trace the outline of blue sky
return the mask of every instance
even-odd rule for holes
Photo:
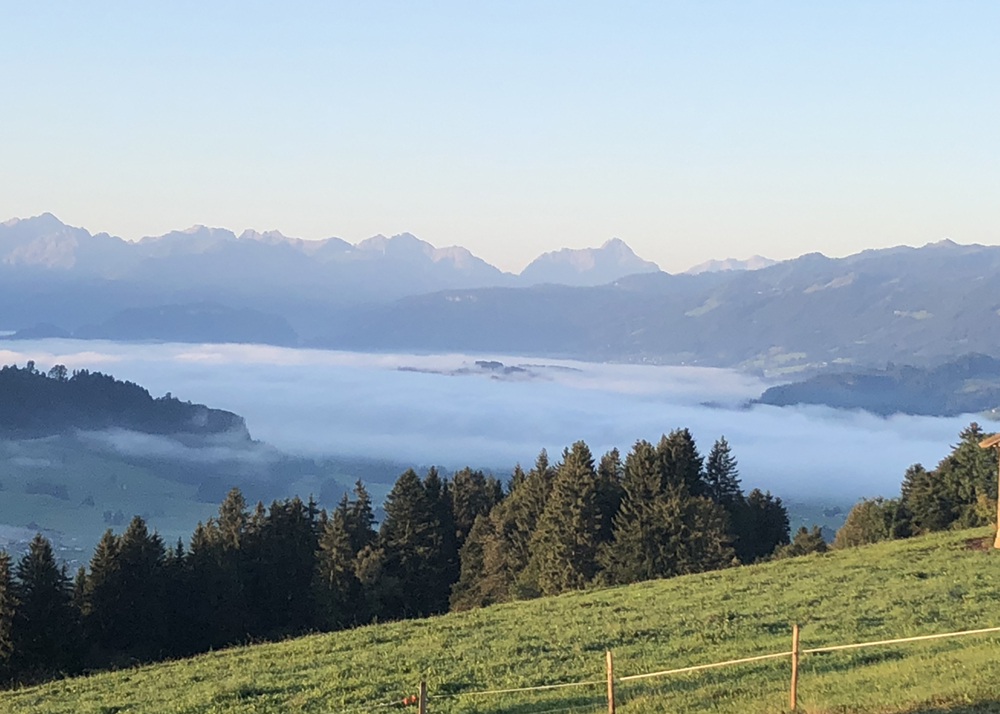
[[[69,223],[133,238],[199,223],[357,241],[373,234],[409,231],[438,245],[461,244],[504,269],[518,270],[542,250],[596,245],[615,235],[669,271],[707,259],[762,254],[780,259],[815,250],[838,256],[869,247],[933,241],[1000,243],[1000,2],[501,2],[372,2],[351,3],[150,3],[0,2],[0,219],[52,211]]]

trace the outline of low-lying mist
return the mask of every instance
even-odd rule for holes
[[[564,446],[583,438],[597,454],[616,446],[625,452],[637,438],[653,439],[676,427],[690,427],[704,454],[719,435],[727,437],[739,462],[745,488],[764,487],[786,498],[854,501],[858,496],[895,495],[905,467],[919,461],[931,466],[944,456],[970,418],[889,417],[817,407],[741,407],[764,390],[766,383],[731,370],[599,364],[496,356],[365,354],[246,345],[133,344],[63,340],[14,342],[0,352],[0,363],[35,361],[40,369],[56,364],[107,372],[145,386],[156,396],[170,391],[175,397],[233,411],[245,417],[252,436],[284,451],[302,455],[363,457],[453,468],[468,466],[506,470],[516,462],[529,465],[542,447],[555,457]],[[159,441],[143,444],[130,436],[120,449],[166,448]]]

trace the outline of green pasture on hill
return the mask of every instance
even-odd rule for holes
[[[988,531],[954,532],[729,570],[509,604],[422,620],[371,625],[353,630],[226,650],[179,661],[60,681],[0,694],[0,712],[23,713],[165,712],[175,714],[243,712],[403,712],[402,707],[377,707],[416,692],[419,680],[426,680],[430,696],[428,712],[541,714],[556,711],[605,712],[604,685],[477,697],[476,690],[604,679],[604,650],[612,649],[619,676],[788,650],[792,621],[802,624],[802,648],[1000,626],[1000,554],[979,548]],[[804,712],[889,712],[971,714],[1000,711],[1000,636],[976,636],[803,656],[800,672],[800,704]],[[779,712],[787,709],[789,661],[782,659],[618,684],[618,710],[624,714],[647,712]]]

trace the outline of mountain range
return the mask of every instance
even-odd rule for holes
[[[262,342],[357,350],[406,350],[522,354],[595,360],[734,367],[785,380],[822,372],[883,368],[890,362],[929,368],[969,352],[1000,358],[1000,246],[959,245],[947,240],[917,248],[902,246],[831,259],[816,252],[775,264],[759,256],[746,261],[714,261],[682,274],[668,274],[635,255],[622,240],[610,240],[599,248],[557,251],[540,256],[517,275],[503,272],[461,247],[437,248],[409,234],[374,237],[354,245],[337,238],[307,242],[280,234],[198,227],[132,242],[71,227],[46,214],[0,225],[0,327],[23,330],[17,337],[68,335],[114,339]]]
[[[145,310],[191,305],[249,309],[284,317],[305,340],[329,330],[331,315],[354,306],[384,303],[403,297],[442,290],[555,283],[596,286],[631,273],[658,271],[656,264],[638,258],[625,243],[614,238],[599,248],[557,251],[540,256],[519,275],[503,272],[460,246],[438,248],[408,233],[387,237],[378,235],[354,245],[338,238],[313,241],[287,237],[277,231],[235,233],[231,230],[198,226],[132,242],[64,224],[49,213],[27,219],[13,219],[0,225],[0,325],[12,329],[32,328],[39,322],[51,323],[68,332],[107,336],[115,331],[104,323],[129,321],[118,314],[124,307]]]
[[[838,260],[815,253],[756,270],[703,272],[695,275],[656,273],[632,275],[598,287],[545,286],[446,291],[406,298],[368,310],[363,319],[325,338],[324,345],[350,349],[517,351],[594,360],[736,367],[779,379],[801,374],[900,364],[930,366],[970,352],[1000,358],[1000,247],[958,244],[946,240],[919,248],[902,247],[867,251]]]

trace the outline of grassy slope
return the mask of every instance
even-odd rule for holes
[[[965,539],[987,535],[977,529],[732,570],[512,604],[424,620],[385,624],[214,653],[187,660],[63,681],[0,695],[0,712],[312,712],[371,711],[370,704],[411,694],[422,677],[432,693],[603,678],[604,649],[614,650],[617,674],[624,675],[789,649],[790,621],[803,623],[802,644],[806,647],[1000,625],[1000,554],[967,548]],[[803,657],[799,700],[808,712],[983,712],[1000,710],[1000,638],[989,635]],[[619,685],[621,712],[777,712],[787,706],[788,661],[783,659]],[[597,712],[604,708],[601,685],[530,694],[432,699],[430,712],[514,712],[530,714],[569,708]]]

